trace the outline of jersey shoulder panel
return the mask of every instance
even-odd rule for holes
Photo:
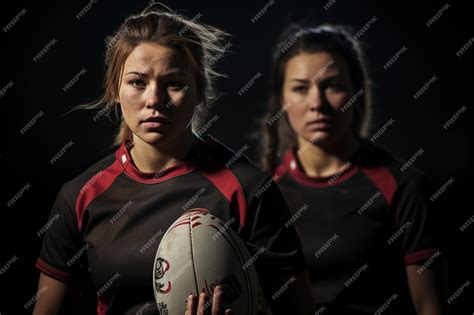
[[[271,179],[270,175],[261,170],[251,162],[245,153],[248,148],[247,144],[235,152],[222,143],[211,136],[207,136],[206,142],[209,144],[209,151],[218,162],[221,165],[231,170],[232,172],[237,178],[242,186],[248,202],[249,202],[262,186]]]
[[[112,166],[117,161],[116,159],[115,152],[114,152],[107,155],[103,158],[90,166],[84,171],[72,179],[68,181],[63,185],[62,189],[65,195],[69,199],[74,203],[81,191],[83,191],[99,179],[103,174],[104,170]]]

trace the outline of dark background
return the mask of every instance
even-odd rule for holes
[[[269,1],[252,2],[245,5],[231,1],[226,8],[223,1],[216,3],[205,1],[164,1],[167,5],[190,18],[202,13],[201,21],[223,29],[233,35],[231,52],[219,60],[217,69],[229,76],[220,80],[218,87],[222,95],[211,111],[221,116],[207,131],[236,151],[249,144],[248,156],[256,162],[259,136],[252,136],[257,130],[258,120],[264,113],[272,43],[286,23],[304,18],[316,23],[331,22],[352,26],[355,33],[375,15],[378,19],[359,40],[365,42],[370,72],[374,82],[375,106],[372,134],[391,118],[396,122],[376,141],[406,161],[421,148],[425,151],[413,164],[429,176],[433,194],[450,179],[455,180],[436,201],[431,202],[439,218],[438,231],[445,243],[442,253],[449,258],[449,296],[467,281],[474,281],[472,269],[474,262],[472,256],[474,223],[463,232],[459,229],[474,213],[470,200],[472,192],[473,167],[472,140],[473,46],[459,57],[455,53],[473,37],[472,10],[468,10],[468,1],[448,1],[450,6],[430,28],[425,25],[446,3],[441,1],[336,1],[327,11],[323,8],[327,1],[276,1],[255,24],[250,21]],[[107,120],[93,121],[94,112],[80,111],[62,115],[73,106],[93,100],[101,94],[104,74],[105,36],[111,34],[129,14],[139,12],[147,5],[146,1],[125,1],[97,0],[79,21],[76,16],[90,1],[67,2],[46,1],[23,3],[19,1],[2,4],[0,23],[0,40],[2,44],[1,90],[12,80],[15,84],[0,97],[2,116],[8,127],[6,146],[1,146],[0,161],[5,167],[0,206],[0,269],[14,257],[18,258],[0,276],[0,315],[25,313],[24,304],[36,294],[38,273],[34,266],[43,239],[36,234],[45,224],[54,199],[61,185],[110,152],[110,147],[117,124]],[[451,305],[452,314],[470,314],[474,312],[472,283]],[[236,93],[259,71],[263,75],[242,97]],[[71,140],[74,144],[53,166],[48,161]],[[387,71],[382,66],[405,45],[407,50]],[[412,96],[434,75],[437,79],[417,101]],[[28,11],[7,33],[2,29],[24,8]],[[87,71],[66,93],[62,88],[84,67]],[[463,105],[468,109],[446,130],[442,127]],[[23,136],[19,131],[41,110],[44,114]],[[53,38],[58,41],[36,62],[32,59]],[[32,186],[12,206],[7,203],[28,183]]]

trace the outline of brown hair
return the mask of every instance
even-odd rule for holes
[[[105,115],[109,117],[113,112],[121,121],[119,130],[115,138],[114,144],[118,145],[131,138],[131,131],[121,116],[119,103],[115,101],[118,95],[124,63],[135,47],[144,42],[154,43],[165,46],[178,49],[183,52],[187,59],[189,68],[196,78],[196,84],[198,92],[198,98],[203,101],[196,107],[193,123],[193,129],[196,130],[203,121],[208,105],[214,101],[215,95],[213,87],[214,80],[221,75],[213,69],[214,60],[216,55],[222,55],[226,49],[224,42],[228,34],[219,29],[183,16],[172,11],[161,3],[154,3],[139,14],[129,16],[114,34],[106,39],[107,46],[105,56],[106,73],[104,81],[105,92],[94,102],[78,106],[83,109],[100,109],[94,118]]]
[[[261,126],[263,137],[261,148],[261,160],[262,168],[273,175],[284,152],[297,144],[296,135],[290,124],[286,113],[282,109],[281,98],[286,67],[288,60],[302,52],[318,52],[322,51],[340,55],[347,61],[351,78],[355,92],[363,88],[364,92],[354,103],[355,112],[354,113],[353,128],[355,136],[360,139],[367,137],[370,125],[370,119],[372,103],[371,84],[368,78],[360,45],[342,26],[323,25],[316,27],[312,26],[306,27],[294,24],[287,28],[280,37],[274,50],[272,61],[272,71],[268,101],[267,115],[262,119]]]

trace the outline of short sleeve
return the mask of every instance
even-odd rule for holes
[[[38,231],[38,235],[44,234],[42,246],[36,266],[41,272],[51,277],[63,282],[67,282],[71,276],[79,272],[83,267],[87,249],[87,245],[82,243],[74,209],[66,198],[64,186],[63,186],[57,196],[50,213],[48,220],[44,226]]]
[[[418,263],[434,255],[439,254],[438,247],[434,234],[433,225],[433,216],[428,205],[426,191],[427,185],[424,177],[417,176],[406,180],[399,188],[397,192],[396,202],[397,216],[397,230],[396,234],[401,233],[400,238],[400,244],[404,259],[406,265]]]

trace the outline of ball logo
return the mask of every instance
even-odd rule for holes
[[[171,290],[171,284],[169,280],[166,284],[162,283],[161,280],[166,272],[169,270],[169,265],[168,261],[160,257],[159,256],[156,260],[155,265],[156,265],[154,277],[155,277],[155,287],[156,291],[160,293],[165,294],[169,293]]]

